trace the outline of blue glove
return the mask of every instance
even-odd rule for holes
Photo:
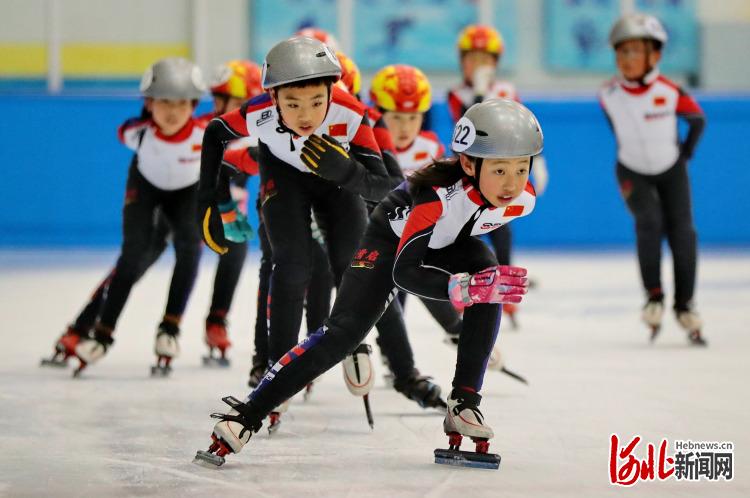
[[[250,240],[255,236],[252,228],[249,224],[246,216],[237,209],[237,203],[233,200],[226,202],[218,205],[219,210],[223,226],[224,233],[224,237],[231,242],[240,243]]]

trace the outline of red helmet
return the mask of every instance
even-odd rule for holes
[[[431,106],[431,87],[429,81],[422,71],[415,67],[406,65],[390,65],[379,70],[374,77],[371,85],[370,96],[376,106],[386,111],[407,112],[426,112]]]
[[[503,53],[504,45],[502,37],[498,31],[491,26],[483,25],[467,25],[461,32],[457,40],[457,47],[461,53],[472,51],[481,51],[489,53],[499,57]]]
[[[263,92],[261,84],[261,69],[255,63],[245,60],[232,60],[218,67],[212,80],[210,89],[213,94],[227,95],[234,98],[243,99],[249,99]]]
[[[338,51],[338,43],[334,36],[324,30],[318,28],[312,27],[307,27],[309,28],[304,28],[296,32],[294,36],[301,36],[316,39],[326,44],[334,51]]]

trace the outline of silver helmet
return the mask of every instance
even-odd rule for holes
[[[144,97],[170,99],[184,99],[195,100],[200,98],[207,89],[200,68],[189,60],[179,57],[171,57],[159,60],[146,70],[140,84],[140,90]]]
[[[668,39],[667,33],[661,22],[655,17],[651,15],[640,13],[632,13],[621,17],[613,26],[610,32],[609,39],[610,45],[614,47],[623,41],[637,39],[647,39],[656,41],[662,44],[666,43]]]
[[[543,134],[537,119],[531,111],[523,105],[515,101],[506,99],[488,99],[469,108],[455,126],[451,146],[452,151],[480,158],[508,158],[539,155],[543,148]]]
[[[333,51],[322,42],[316,39],[304,37],[292,37],[277,44],[269,51],[263,64],[262,73],[262,87],[267,90],[285,84],[327,76],[340,77],[342,70],[339,62]]]

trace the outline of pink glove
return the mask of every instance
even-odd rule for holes
[[[461,273],[452,275],[449,280],[448,293],[451,302],[458,310],[476,303],[519,303],[527,290],[527,270],[523,268],[503,265],[498,265],[483,270],[472,275]]]

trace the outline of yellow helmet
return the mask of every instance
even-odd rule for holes
[[[498,57],[503,54],[504,46],[502,37],[498,31],[491,26],[483,25],[467,25],[460,33],[457,42],[457,48],[462,53],[473,51],[481,51],[490,53]]]
[[[211,92],[214,94],[220,94],[239,99],[249,99],[263,92],[261,85],[261,70],[258,65],[250,61],[244,60],[233,60],[219,66],[216,71],[211,86]]]
[[[336,54],[342,69],[342,74],[340,79],[337,83],[353,95],[358,95],[361,89],[361,74],[358,67],[353,60],[338,50]]]
[[[373,79],[370,90],[370,98],[376,106],[386,111],[407,112],[426,112],[431,106],[431,87],[429,81],[422,71],[415,67],[406,65],[389,65],[378,71]]]

